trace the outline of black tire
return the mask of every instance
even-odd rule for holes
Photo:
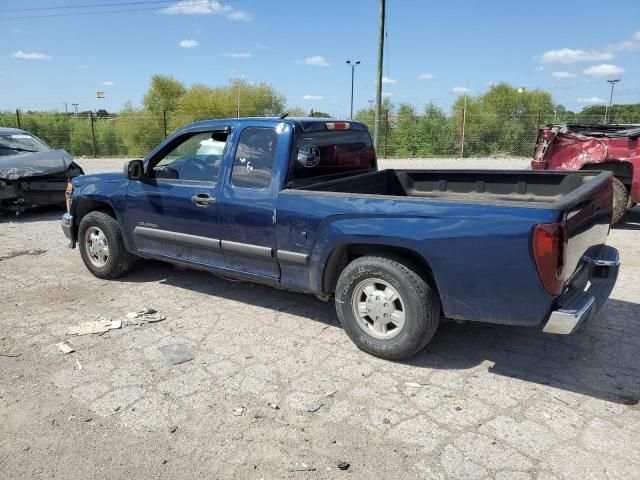
[[[405,260],[385,257],[365,256],[357,259],[348,264],[342,272],[337,283],[335,295],[336,310],[342,326],[350,338],[361,350],[378,357],[391,360],[399,360],[408,358],[424,348],[436,332],[440,317],[440,303],[437,293],[418,272],[417,268]],[[388,325],[382,328],[388,333],[381,333],[375,330],[373,316],[380,314],[382,306],[379,302],[374,313],[363,313],[365,319],[356,313],[356,305],[368,306],[369,302],[376,294],[368,295],[364,292],[360,293],[364,285],[377,280],[394,288],[400,299],[400,303],[395,303],[393,308],[397,310],[401,307],[404,311],[404,323],[391,338],[380,338],[375,336],[389,335]],[[377,292],[386,287],[383,283],[379,283]]]
[[[78,243],[81,256],[88,270],[96,277],[106,279],[113,279],[121,276],[128,272],[133,266],[134,256],[126,250],[122,237],[121,230],[116,219],[104,212],[98,211],[94,211],[85,215],[80,222],[78,234]],[[98,231],[103,232],[108,249],[108,254],[104,265],[99,265],[96,258],[92,259],[92,254],[87,243],[87,236]]]
[[[613,211],[611,224],[613,225],[621,221],[624,216],[629,205],[629,192],[623,182],[617,178],[613,177]]]

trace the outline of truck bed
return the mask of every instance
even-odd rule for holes
[[[544,208],[554,208],[565,209],[587,197],[590,191],[597,190],[604,182],[608,181],[609,174],[591,171],[575,172],[494,171],[436,170],[382,170],[374,172],[301,186],[295,189],[311,191],[384,196],[425,198],[434,201],[517,206],[531,207],[541,203]]]

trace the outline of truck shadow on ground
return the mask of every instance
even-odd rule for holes
[[[640,207],[636,207],[627,211],[621,222],[612,227],[617,230],[640,230]]]
[[[401,363],[419,368],[457,370],[465,370],[489,362],[489,372],[622,404],[637,405],[640,394],[640,366],[638,362],[640,347],[640,304],[611,299],[594,320],[572,336],[552,336],[531,328],[484,324],[443,322],[434,338],[424,351],[408,361]],[[312,296],[274,289],[266,286],[244,282],[233,282],[208,273],[182,269],[158,262],[139,262],[132,273],[121,280],[128,282],[157,282],[227,300],[246,303],[307,318],[340,328],[332,302],[323,302]]]

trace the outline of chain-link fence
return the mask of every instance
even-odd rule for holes
[[[468,157],[498,155],[531,156],[540,126],[557,123],[603,123],[603,117],[568,114],[486,115],[464,115],[460,114],[449,115],[404,116],[383,114],[379,132],[378,155],[382,158]],[[206,115],[193,116],[174,111],[164,111],[155,114],[136,111],[125,111],[118,114],[103,115],[87,112],[78,115],[53,112],[16,112],[0,112],[0,126],[22,128],[41,138],[53,148],[63,148],[75,156],[116,157],[141,157],[145,155],[175,130],[191,122],[206,119]],[[640,123],[640,118],[628,118],[614,114],[611,119],[617,123]],[[372,118],[363,118],[372,131],[374,127]]]

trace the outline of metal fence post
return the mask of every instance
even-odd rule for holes
[[[163,128],[165,140],[167,137],[167,122],[166,113],[167,113],[166,109],[162,111],[163,117]]]
[[[92,139],[93,153],[93,157],[96,158],[97,157],[96,140],[95,134],[94,121],[93,112],[91,111],[89,112],[91,127]]]
[[[388,107],[386,110],[385,108],[385,128],[384,149],[384,154],[383,158],[387,159],[387,146],[389,131],[388,111]]]
[[[19,109],[16,109],[16,114],[17,124],[18,128],[21,128],[21,124],[20,115]]]

